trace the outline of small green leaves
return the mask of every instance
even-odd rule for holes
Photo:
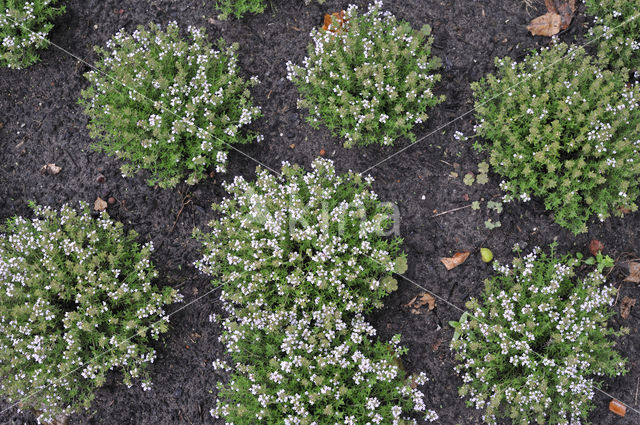
[[[480,210],[480,202],[478,201],[473,201],[471,205],[472,210]]]
[[[491,218],[490,218],[486,220],[484,224],[487,229],[492,229],[496,228],[501,227],[501,222],[499,221],[493,222]]]
[[[479,173],[483,174],[487,174],[489,170],[489,164],[485,162],[480,162],[478,165],[478,169]]]
[[[407,271],[408,267],[406,257],[398,257],[395,262],[395,271],[396,273],[401,275],[405,273]]]
[[[502,202],[497,201],[488,201],[487,204],[487,208],[493,210],[497,213],[500,214],[503,210],[503,206]]]
[[[472,186],[475,181],[475,178],[473,173],[469,172],[470,173],[466,173],[463,179],[464,184],[468,186]]]
[[[381,280],[381,284],[382,284],[386,291],[390,293],[396,291],[398,288],[398,283],[396,279],[391,276],[386,276]]]

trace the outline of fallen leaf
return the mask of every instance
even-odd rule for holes
[[[640,262],[630,261],[627,264],[629,268],[629,274],[624,280],[624,281],[636,283],[640,283]]]
[[[431,347],[433,351],[437,351],[438,350],[440,346],[443,341],[442,338],[438,338],[432,345],[432,347]]]
[[[326,31],[328,30],[334,33],[340,32],[344,27],[346,21],[344,17],[346,12],[343,10],[341,11],[332,13],[331,15],[327,14],[324,15],[324,20],[322,29]],[[333,28],[329,29],[330,25]]]
[[[561,29],[562,21],[562,17],[558,14],[549,12],[532,20],[527,27],[531,34],[535,36],[543,36],[550,37],[559,33]]]
[[[623,319],[627,319],[630,313],[632,307],[636,304],[636,300],[635,298],[631,298],[627,296],[624,296],[621,302],[620,308],[620,312],[621,316]]]
[[[612,399],[609,404],[609,410],[614,413],[620,416],[624,417],[626,413],[626,406],[617,400],[616,399]]]
[[[48,164],[47,164],[42,167],[41,166],[40,172],[43,174],[47,173],[50,175],[56,175],[63,169],[60,167],[56,166],[56,164],[52,163]]]
[[[292,149],[294,149],[296,145],[294,144],[290,144],[289,148],[290,147]]]
[[[424,292],[419,294],[406,304],[402,306],[413,309],[418,309],[425,305],[428,305],[428,310],[430,311],[434,309],[436,304],[435,298],[427,292]],[[417,312],[413,314],[421,314]]]
[[[470,251],[465,251],[461,252],[456,252],[453,257],[447,258],[444,257],[440,259],[447,269],[450,270],[458,266],[466,261],[470,254]]]
[[[628,208],[623,207],[619,207],[618,210],[624,214],[632,213],[630,212],[632,211]]]
[[[590,253],[594,256],[598,256],[596,255],[604,250],[604,245],[598,240],[594,239],[590,241],[589,248]]]
[[[320,156],[324,156],[326,153],[325,149],[321,149],[319,152],[319,154]]]
[[[553,13],[558,13],[556,8],[554,0],[545,0],[545,5],[547,9],[548,12]]]
[[[101,198],[99,197],[95,200],[94,205],[94,210],[97,211],[101,212],[105,210],[107,207],[108,203]]]
[[[566,30],[569,26],[573,18],[573,13],[575,10],[575,3],[572,9],[570,4],[564,1],[561,1],[557,9],[557,10],[561,18],[560,30]]]

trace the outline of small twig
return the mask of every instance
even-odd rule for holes
[[[620,292],[620,289],[624,283],[625,282],[621,282],[617,290],[617,293],[615,301],[613,305],[614,306],[618,305],[617,304]]]
[[[640,376],[637,380],[636,390],[635,393],[634,403],[637,407],[638,403],[638,392],[640,384]]]
[[[171,228],[169,233],[172,233],[178,221],[180,216],[183,211],[185,206],[191,202],[191,199],[188,199],[187,202],[184,202],[184,199],[182,205]],[[189,197],[189,194],[187,194],[185,198]]]
[[[455,167],[453,165],[448,162],[443,160],[438,160],[441,162],[442,162],[451,167]]]
[[[464,206],[453,209],[436,214],[431,216],[431,218],[450,213],[467,208],[471,206],[473,204],[469,204],[469,205]]]

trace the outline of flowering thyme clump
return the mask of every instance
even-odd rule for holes
[[[288,79],[295,83],[302,97],[298,102],[298,107],[310,110],[308,120],[312,127],[318,128],[321,120],[331,130],[346,139],[345,146],[377,144],[390,145],[399,137],[416,138],[411,131],[414,125],[428,120],[427,110],[443,101],[444,97],[434,95],[432,89],[441,76],[432,72],[440,65],[439,59],[430,55],[433,38],[429,37],[430,29],[425,25],[421,31],[414,31],[408,23],[396,19],[391,13],[382,11],[382,1],[376,1],[361,15],[356,5],[350,5],[344,16],[342,28],[336,19],[327,30],[314,28],[311,33],[313,41],[308,48],[308,55],[301,66],[288,63]]]
[[[554,221],[576,234],[587,231],[587,220],[595,214],[601,221],[613,214],[621,216],[624,211],[637,211],[636,200],[640,191],[638,181],[640,170],[640,85],[627,85],[628,76],[604,70],[581,48],[570,49],[563,43],[532,54],[518,64],[508,58],[496,60],[498,76],[490,75],[481,81],[472,85],[476,99],[476,133],[490,141],[490,162],[495,171],[506,178],[501,186],[507,193],[506,200],[516,199],[525,201],[537,196],[544,200],[546,209],[554,211]]]
[[[623,334],[607,328],[607,320],[613,313],[610,307],[615,297],[616,288],[606,285],[600,267],[580,278],[576,269],[581,260],[567,257],[556,259],[553,246],[549,256],[536,247],[529,255],[514,260],[512,266],[503,266],[493,262],[498,275],[486,281],[481,303],[474,298],[466,304],[472,315],[457,326],[460,337],[452,342],[452,348],[457,351],[456,357],[461,363],[455,368],[461,375],[464,383],[459,390],[460,395],[468,398],[468,404],[485,410],[484,420],[490,424],[496,424],[499,416],[510,417],[514,423],[561,424],[580,423],[592,408],[591,400],[598,385],[590,376],[614,376],[626,373],[625,360],[612,348],[614,344],[607,337]]]
[[[16,69],[28,67],[39,60],[36,49],[46,48],[49,44],[46,38],[53,25],[50,21],[64,12],[64,6],[54,7],[58,0],[34,0],[30,1],[20,0],[0,0],[0,66],[5,66]]]
[[[594,16],[593,25],[588,34],[598,44],[598,52],[601,57],[606,58],[617,68],[625,67],[633,71],[640,71],[640,1],[636,0],[585,0],[588,15]]]
[[[165,305],[181,299],[176,291],[168,287],[159,292],[150,282],[158,274],[149,259],[153,246],[150,242],[139,249],[134,232],[124,233],[122,224],[111,221],[105,212],[99,219],[92,219],[87,205],[83,205],[80,213],[66,205],[58,212],[46,207],[34,207],[35,218],[31,220],[20,217],[12,218],[0,232],[0,390],[11,400],[40,411],[39,421],[48,421],[60,414],[68,414],[83,405],[87,408],[93,397],[93,390],[104,383],[106,372],[119,366],[124,373],[124,382],[130,386],[134,379],[142,378],[143,389],[150,385],[144,370],[147,363],[155,361],[155,351],[148,344],[150,338],[158,339],[159,334],[166,331],[168,319],[163,309]]]
[[[406,259],[399,251],[400,238],[384,239],[381,233],[391,225],[392,208],[380,202],[370,188],[371,180],[352,173],[337,175],[331,160],[314,160],[311,172],[284,163],[281,178],[259,169],[256,183],[249,183],[239,176],[225,188],[232,196],[215,207],[222,217],[210,223],[211,232],[195,234],[204,243],[204,257],[195,264],[202,271],[222,280],[221,300],[228,315],[222,322],[225,330],[221,338],[232,360],[232,368],[219,358],[213,367],[233,370],[230,382],[220,387],[218,405],[211,413],[233,424],[277,423],[332,424],[336,423],[409,424],[412,410],[426,414],[428,419],[436,419],[435,412],[426,409],[422,394],[399,366],[398,356],[405,352],[396,336],[390,344],[374,340],[375,330],[362,315],[381,305],[381,299],[398,287],[391,273],[406,271]],[[414,380],[420,386],[427,381],[422,374]]]
[[[168,25],[165,33],[158,25],[151,24],[148,29],[140,27],[130,36],[122,30],[107,42],[107,49],[95,48],[102,58],[96,65],[98,70],[85,73],[92,85],[82,93],[81,103],[90,119],[89,127],[92,136],[99,139],[97,147],[126,161],[122,168],[123,175],[130,175],[142,169],[150,169],[153,177],[147,182],[164,187],[173,187],[183,179],[190,185],[206,176],[208,167],[213,164],[217,173],[226,171],[227,154],[230,144],[246,143],[257,138],[252,132],[243,133],[243,129],[260,114],[260,108],[252,106],[249,88],[259,82],[255,76],[246,82],[239,74],[236,53],[237,46],[226,46],[221,38],[218,44],[219,50],[212,48],[203,29],[188,27],[189,43],[180,38],[178,25],[174,22]]]

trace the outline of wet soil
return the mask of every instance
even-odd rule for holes
[[[557,226],[539,201],[505,204],[503,213],[467,208],[473,200],[500,198],[499,177],[491,174],[489,184],[468,186],[461,181],[466,172],[477,172],[477,164],[487,158],[471,148],[471,143],[454,140],[454,131],[472,134],[473,120],[470,83],[493,71],[493,57],[508,55],[517,59],[550,40],[529,35],[525,25],[542,11],[543,5],[528,11],[521,0],[387,0],[384,7],[417,28],[428,22],[434,30],[434,53],[443,59],[442,80],[437,90],[448,98],[431,112],[429,121],[414,130],[421,141],[411,146],[408,140],[399,140],[394,147],[345,148],[326,129],[312,130],[304,121],[305,112],[296,110],[296,88],[286,80],[286,61],[302,62],[311,29],[321,24],[324,13],[345,9],[348,2],[332,0],[307,6],[298,0],[274,0],[264,14],[226,22],[217,21],[212,0],[68,0],[66,13],[58,18],[50,39],[57,45],[41,53],[42,62],[23,71],[0,69],[0,221],[15,215],[29,215],[28,200],[52,206],[112,197],[117,201],[108,207],[109,214],[156,245],[154,260],[161,274],[159,283],[174,286],[185,295],[185,303],[172,307],[171,330],[156,347],[160,357],[148,368],[155,386],[148,392],[123,385],[116,371],[98,392],[90,409],[72,416],[70,424],[219,424],[208,413],[214,404],[217,382],[225,378],[211,368],[211,361],[224,352],[217,338],[221,328],[208,322],[208,315],[222,311],[208,278],[199,274],[191,265],[198,256],[198,245],[190,237],[193,227],[204,227],[213,216],[209,206],[224,196],[220,182],[239,174],[252,179],[258,161],[277,170],[283,160],[307,166],[325,149],[325,157],[333,159],[339,171],[367,171],[376,178],[375,189],[382,199],[397,204],[401,215],[400,231],[409,260],[408,279],[400,281],[399,290],[387,299],[384,308],[370,318],[384,339],[401,332],[403,344],[411,350],[402,360],[408,372],[425,371],[431,380],[425,387],[427,404],[440,414],[439,424],[481,424],[481,413],[465,406],[456,389],[462,383],[453,371],[454,357],[448,347],[453,331],[446,323],[459,317],[466,300],[481,293],[483,280],[491,274],[491,267],[480,260],[479,247],[490,247],[499,262],[508,262],[512,256],[510,249],[517,241],[528,249],[558,241],[560,252],[586,252],[590,239],[603,241],[606,253],[613,257],[640,254],[640,213],[589,225],[589,233],[577,237]],[[238,42],[241,67],[246,76],[257,75],[262,82],[253,93],[265,116],[254,125],[265,137],[262,143],[241,147],[246,156],[232,151],[227,174],[197,184],[164,191],[147,185],[143,174],[133,178],[121,178],[118,161],[92,150],[84,116],[76,100],[87,83],[82,75],[97,58],[91,46],[102,45],[121,27],[131,30],[150,21],[165,24],[173,19],[181,25],[204,26],[212,40],[223,36],[228,42]],[[630,327],[630,334],[618,340],[618,348],[630,359],[628,375],[603,381],[603,390],[638,410],[637,383],[640,376],[640,309],[635,309],[625,321],[616,313],[611,325]],[[591,421],[596,424],[638,424],[640,416],[629,411],[624,419],[608,412],[609,397],[597,392]],[[439,296],[435,310],[417,316],[401,306],[425,289]],[[559,38],[580,43],[588,23],[581,4],[574,22]],[[609,276],[623,296],[640,299],[640,286],[622,282],[624,273],[616,268]],[[471,250],[471,257],[460,267],[448,272],[438,260],[460,250]],[[1,424],[35,423],[32,415],[13,408],[0,413]],[[63,168],[59,175],[42,175],[39,168],[51,162]],[[488,231],[483,223],[490,218],[502,226]],[[440,216],[433,215],[462,207],[466,207]]]

